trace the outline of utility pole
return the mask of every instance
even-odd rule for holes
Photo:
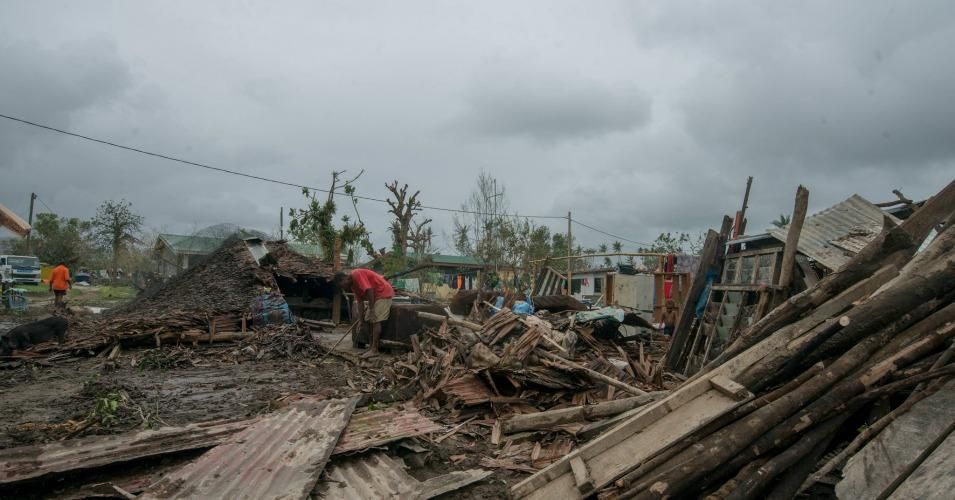
[[[38,196],[34,193],[31,193],[30,203],[29,208],[28,223],[31,227],[30,231],[27,235],[27,244],[28,252],[32,254],[32,244],[31,240],[32,232],[33,221],[34,207],[34,203]]]
[[[284,240],[284,207],[280,207],[280,223],[279,232],[280,240]]]
[[[568,211],[567,220],[567,253],[568,257],[573,257],[572,248],[572,238],[571,221],[572,223],[571,211]],[[572,279],[574,259],[572,258],[568,258],[567,271],[567,291],[568,295],[572,295]]]
[[[745,217],[748,206],[748,202],[753,178],[752,176],[748,176],[742,207],[742,208],[738,216],[738,222],[733,235],[734,239],[744,234],[745,231],[746,221]]]

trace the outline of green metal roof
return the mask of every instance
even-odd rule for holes
[[[164,242],[175,253],[180,254],[198,254],[203,255],[211,253],[224,243],[225,239],[219,238],[197,236],[168,234],[163,233],[158,236],[158,241]]]
[[[322,257],[321,247],[320,245],[316,245],[293,242],[288,242],[287,245],[289,249],[293,251],[302,255],[313,257]]]
[[[484,263],[473,257],[467,256],[447,255],[435,254],[430,256],[430,261],[435,264],[452,266],[456,265],[471,266],[482,266]]]

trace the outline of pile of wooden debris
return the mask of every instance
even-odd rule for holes
[[[631,414],[639,407],[660,398],[665,388],[677,385],[680,380],[665,376],[660,363],[666,341],[649,333],[624,342],[603,333],[611,330],[601,323],[607,319],[589,319],[579,322],[575,311],[522,316],[504,308],[481,324],[424,313],[418,315],[443,322],[440,327],[412,337],[412,350],[382,370],[384,378],[393,385],[411,387],[416,391],[415,403],[439,412],[448,422],[482,428],[480,435],[494,445],[503,445],[492,457],[486,457],[484,465],[528,472],[536,470],[563,456],[578,444],[596,436],[622,414]]]
[[[71,319],[70,341],[62,345],[45,345],[34,352],[57,352],[75,355],[94,355],[118,346],[209,343],[245,339],[252,326],[249,314],[253,301],[264,294],[279,291],[279,280],[303,280],[331,276],[331,267],[315,259],[295,253],[283,242],[253,243],[238,239],[231,239],[197,265],[170,280],[158,289],[142,295],[123,307],[98,315],[79,316]],[[255,251],[262,253],[257,259]]]
[[[834,487],[842,498],[928,497],[951,489],[951,474],[944,482],[948,489],[918,479],[940,472],[930,465],[952,455],[952,430],[952,411],[927,406],[922,418],[934,413],[941,424],[925,426],[926,437],[901,430],[880,438],[895,441],[890,452],[881,441],[861,459],[850,459],[865,443],[932,392],[947,393],[942,400],[955,400],[955,385],[945,383],[955,372],[952,341],[955,329],[955,181],[898,226],[888,220],[882,232],[844,266],[769,312],[691,379],[662,400],[648,406],[598,438],[512,488],[515,498],[566,498],[570,491],[575,497],[642,498],[692,497],[725,498],[791,498],[799,492],[829,487],[841,478],[830,473],[841,468],[846,477]],[[915,253],[934,228],[939,234],[923,251]]]

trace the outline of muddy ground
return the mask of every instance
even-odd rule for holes
[[[247,418],[272,411],[279,399],[296,393],[338,398],[375,390],[376,369],[358,368],[334,356],[324,359],[282,359],[244,360],[234,345],[224,344],[191,349],[171,347],[123,351],[112,363],[103,358],[79,358],[53,364],[28,362],[0,371],[0,449],[81,436],[116,433],[165,425],[174,426],[211,420]],[[196,457],[200,452],[191,452],[98,470],[1,493],[30,498],[81,498],[99,495],[96,483],[110,482],[136,489]],[[421,480],[455,470],[475,468],[489,445],[483,437],[460,433],[437,445],[421,438],[415,442],[426,451],[414,454],[393,445],[393,453],[404,456],[411,475]],[[446,498],[505,498],[507,488],[521,478],[517,473],[498,470],[487,480],[450,494]],[[0,316],[0,333],[22,320]],[[322,342],[331,344],[341,338],[341,334],[324,335]],[[338,349],[349,350],[351,342],[346,337]],[[78,429],[80,422],[96,422],[88,428]]]

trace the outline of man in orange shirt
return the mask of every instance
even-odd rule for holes
[[[381,332],[381,323],[389,318],[394,291],[389,282],[380,275],[368,269],[355,269],[348,273],[337,273],[334,278],[334,282],[340,289],[345,290],[351,289],[355,296],[355,310],[357,314],[357,328],[362,329],[366,320],[371,326],[371,340],[368,351],[362,356],[367,357],[378,355]],[[362,302],[367,300],[367,306]]]
[[[60,261],[53,270],[50,278],[49,287],[50,292],[54,293],[55,298],[54,307],[58,308],[62,307],[64,299],[68,289],[71,289],[72,283],[69,271],[64,261]]]

